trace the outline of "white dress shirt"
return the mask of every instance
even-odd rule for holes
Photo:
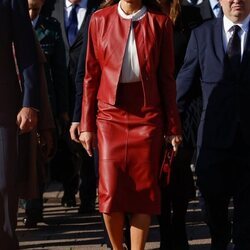
[[[88,0],[81,0],[76,10],[77,11],[78,29],[79,31],[80,29],[86,14],[87,8],[87,6]],[[72,10],[73,5],[69,0],[65,0],[65,27],[68,27],[68,22],[71,10]]]
[[[119,81],[123,83],[133,82],[140,81],[140,68],[137,51],[136,43],[134,33],[133,25],[131,25],[130,31],[128,39],[124,56],[123,61],[120,78]],[[136,12],[129,15],[128,15],[123,11],[119,1],[118,8],[118,13],[122,18],[127,19],[132,19],[132,21],[137,21],[144,17],[147,11],[146,7],[144,6],[139,10]]]
[[[241,29],[241,31],[239,31],[239,36],[241,40],[241,60],[242,58],[246,42],[248,30],[249,28],[250,15],[249,15],[240,23],[234,23],[225,16],[223,18],[223,42],[225,51],[227,51],[227,47],[230,37],[231,39],[232,33],[233,33],[232,28],[234,25],[238,25]]]

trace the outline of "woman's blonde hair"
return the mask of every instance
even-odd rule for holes
[[[173,0],[171,4],[169,16],[173,23],[174,24],[175,24],[177,19],[181,13],[181,7],[180,0]]]

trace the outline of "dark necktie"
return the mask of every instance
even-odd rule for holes
[[[77,12],[76,12],[78,5],[76,4],[72,7],[69,17],[67,31],[68,41],[71,47],[74,42],[77,34],[78,29]]]
[[[242,29],[237,25],[235,25],[232,27],[233,33],[230,39],[229,40],[227,49],[227,53],[229,61],[229,62],[234,73],[240,72],[239,71],[241,60],[241,40],[238,33]]]
[[[197,5],[198,0],[190,0],[191,4],[193,5]]]

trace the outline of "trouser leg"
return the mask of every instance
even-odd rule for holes
[[[15,232],[17,220],[18,194],[17,193],[17,177],[16,175],[18,171],[17,148],[17,132],[15,127],[11,128],[0,127],[0,248],[6,250],[14,250],[18,249],[18,243]]]
[[[173,245],[173,249],[176,250],[188,250],[189,248],[187,236],[186,227],[186,214],[188,205],[188,201],[186,197],[180,196],[178,197],[174,197],[173,201],[172,202],[173,211],[172,218],[172,227]]]
[[[235,246],[234,250],[249,250],[250,248],[250,195],[250,184],[249,186],[240,191],[238,194],[234,195],[234,218],[233,235],[233,239]]]
[[[171,202],[170,193],[168,188],[162,188],[161,193],[162,200],[161,207],[161,213],[159,217],[158,216],[160,228],[160,248],[161,250],[172,249],[172,232],[171,213]]]
[[[228,207],[230,199],[229,197],[207,197],[204,195],[206,217],[210,232],[211,236],[211,250],[226,250],[229,243],[231,239],[231,224],[228,217]]]

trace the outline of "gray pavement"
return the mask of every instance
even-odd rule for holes
[[[38,227],[33,229],[28,229],[24,228],[22,221],[24,214],[23,210],[19,209],[17,234],[20,242],[20,249],[41,250],[71,250],[82,249],[84,250],[107,249],[105,244],[103,227],[100,214],[97,211],[93,214],[79,215],[77,212],[77,208],[65,208],[60,205],[60,200],[62,196],[61,185],[52,182],[44,196],[45,201],[44,214],[44,222],[38,224]],[[187,218],[187,228],[190,247],[190,250],[210,250],[210,241],[207,226],[202,222],[201,211],[198,201],[192,201],[189,206]],[[145,250],[154,249],[159,249],[159,227],[156,218],[153,218],[152,224],[150,228],[149,237]]]

